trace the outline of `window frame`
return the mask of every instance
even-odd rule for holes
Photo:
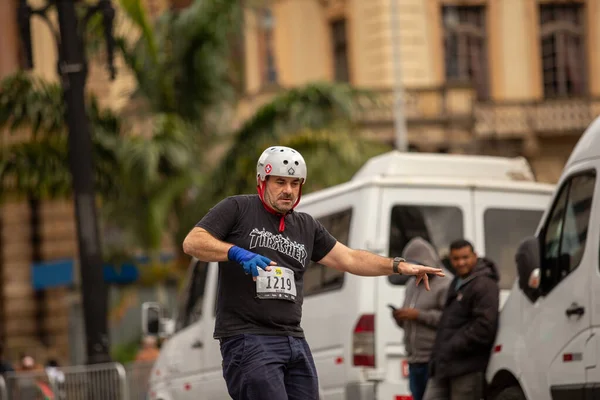
[[[392,257],[391,250],[392,242],[391,238],[392,234],[392,218],[395,207],[415,207],[421,209],[448,209],[457,210],[460,214],[461,223],[460,234],[456,239],[460,239],[465,237],[466,226],[465,225],[465,213],[461,205],[457,204],[445,204],[441,205],[435,204],[427,204],[401,203],[396,202],[391,205],[390,212],[389,227],[387,251],[388,256]],[[405,286],[411,276],[401,275],[391,275],[387,277],[388,283],[394,286]],[[454,274],[454,270],[450,264],[449,260],[438,254],[440,259],[444,265],[450,272]],[[439,253],[439,249],[436,243],[434,243],[432,239],[428,242],[433,245]],[[406,248],[406,244],[413,238],[409,238],[404,245]],[[404,252],[404,247],[400,252],[400,254]]]
[[[278,84],[279,77],[275,50],[274,31],[276,22],[273,11],[268,7],[257,9],[256,14],[258,30],[258,43],[259,61],[260,81],[263,86],[274,85]]]
[[[581,265],[581,259],[575,268],[569,270],[567,274],[562,277],[553,277],[551,282],[547,282],[545,271],[550,268],[555,268],[547,265],[546,250],[546,237],[554,212],[562,197],[565,190],[567,190],[567,196],[565,200],[565,208],[561,220],[561,228],[559,240],[559,249],[558,253],[560,257],[564,231],[564,221],[567,213],[572,183],[574,179],[581,176],[590,175],[594,176],[594,185],[592,193],[592,201],[590,207],[593,207],[598,175],[595,168],[588,168],[573,173],[564,179],[552,203],[550,211],[547,216],[538,238],[540,249],[540,293],[545,296],[552,292],[558,286]],[[589,231],[592,209],[590,209],[590,215],[586,229],[586,236]],[[587,243],[587,237],[584,245],[583,254],[585,254]]]
[[[441,17],[442,39],[442,44],[444,56],[444,77],[447,82],[452,83],[471,83],[479,100],[485,100],[489,98],[490,94],[489,48],[488,27],[487,21],[489,10],[486,4],[483,4],[452,5],[448,4],[442,5],[440,12]],[[477,57],[480,61],[481,73],[481,78],[479,82],[474,74],[468,74],[472,61],[467,61],[461,60],[461,49],[466,50],[464,55],[467,60],[474,57],[473,48],[476,46],[471,42],[476,39],[481,41],[482,45],[478,46],[481,54]],[[459,11],[466,9],[480,10],[482,22],[482,26],[477,26],[471,22],[460,21]],[[449,59],[451,60],[449,49],[449,40],[455,34],[457,43],[456,56],[456,76],[451,75]],[[454,27],[448,26],[447,19],[447,10],[452,10],[457,13]],[[466,66],[460,67],[466,62]]]
[[[331,40],[331,51],[333,70],[333,77],[334,81],[347,83],[351,82],[350,66],[349,59],[348,21],[344,16],[339,18],[336,18],[329,21],[329,33]],[[338,57],[343,57],[344,64],[342,73],[338,68]],[[343,36],[339,37],[339,32],[343,32]]]
[[[482,214],[482,223],[484,243],[484,255],[487,257],[497,265],[500,275],[499,285],[501,290],[510,290],[519,275],[517,270],[515,270],[513,278],[509,282],[506,287],[502,287],[503,283],[502,282],[505,269],[498,259],[491,256],[492,252],[488,251],[488,246],[495,249],[496,245],[491,245],[488,239],[490,237],[487,233],[488,225],[487,220],[488,212],[500,212],[504,211],[509,212],[530,212],[539,213],[540,215],[533,232],[528,235],[524,235],[523,238],[527,237],[534,236],[544,216],[544,209],[528,208],[520,208],[508,207],[504,208],[497,205],[491,205],[485,208]],[[514,247],[517,252],[519,243]],[[509,268],[514,268],[514,263],[509,266]]]
[[[303,284],[304,298],[311,297],[315,295],[342,290],[344,288],[346,281],[346,273],[340,270],[341,282],[324,286],[326,269],[331,269],[331,268],[318,263],[311,260],[305,271],[303,278]],[[344,208],[327,213],[315,219],[323,225],[327,231],[331,233],[331,229],[322,221],[325,219],[341,216],[345,217],[344,214],[349,213],[348,218],[348,239],[345,243],[337,237],[335,238],[345,245],[348,245],[351,239],[352,228],[352,224],[354,216],[354,207],[349,206]],[[307,292],[306,283],[306,275],[310,269],[314,269],[319,267],[320,273],[320,284],[317,288]],[[310,273],[314,273],[312,270]]]
[[[188,327],[198,321],[202,318],[202,309],[198,310],[197,309],[196,305],[197,297],[195,302],[192,298],[192,292],[195,286],[194,284],[198,274],[201,269],[203,270],[203,286],[202,295],[204,298],[207,293],[208,273],[210,263],[205,262],[195,259],[188,269],[185,286],[182,293],[178,307],[178,311],[175,323],[175,331],[178,332]],[[190,318],[194,311],[200,311],[197,318]]]
[[[538,20],[539,32],[538,44],[540,51],[541,82],[544,98],[582,97],[589,94],[589,68],[587,67],[588,59],[586,50],[588,41],[587,16],[588,11],[585,2],[574,1],[566,3],[541,3],[538,8],[539,16]],[[568,86],[569,82],[569,51],[577,51],[567,44],[568,40],[576,37],[580,42],[576,63],[577,72],[572,73],[576,76],[580,75],[581,80],[578,87],[574,87],[570,91]],[[565,19],[542,22],[544,9],[551,9],[557,7],[572,7],[579,20],[578,23]],[[544,40],[550,38],[554,39],[552,63],[553,67],[553,79],[550,83],[547,79],[544,51]],[[553,86],[553,92],[547,90],[548,86]]]

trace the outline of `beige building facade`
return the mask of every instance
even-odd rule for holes
[[[342,81],[377,92],[383,108],[362,113],[358,117],[365,131],[391,143],[394,139],[393,87],[399,80],[404,90],[404,111],[411,147],[421,151],[439,151],[528,156],[540,181],[555,182],[572,148],[589,122],[600,113],[600,76],[594,73],[600,62],[600,26],[596,23],[600,18],[600,0],[316,0],[278,0],[270,3],[270,8],[257,9],[247,13],[246,34],[246,115],[280,88],[292,87],[316,80]],[[393,1],[397,12],[392,18]],[[400,57],[393,57],[396,48]]]

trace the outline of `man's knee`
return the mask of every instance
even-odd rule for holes
[[[305,339],[292,338],[292,360],[288,365],[285,374],[285,384],[287,391],[289,400],[319,400],[319,386],[317,373],[310,349]]]
[[[250,335],[243,336],[225,340],[221,342],[221,348],[223,359],[223,373],[230,396],[236,400],[287,399],[283,377],[283,366],[278,362],[277,355],[269,354],[262,345],[263,338],[257,338]]]

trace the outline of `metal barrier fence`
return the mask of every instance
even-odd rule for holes
[[[9,372],[0,378],[0,400],[145,400],[147,396],[149,378],[153,363],[135,363],[129,364],[125,367],[119,363],[109,363],[107,364],[71,366],[46,370],[26,372]]]
[[[126,366],[127,385],[128,387],[129,399],[134,400],[146,400],[149,387],[149,380],[153,363],[133,363]]]

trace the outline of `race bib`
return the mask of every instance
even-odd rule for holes
[[[295,280],[293,271],[284,267],[272,267],[271,271],[265,271],[259,268],[259,275],[256,281],[257,297],[261,299],[281,299],[295,301],[297,296]]]

